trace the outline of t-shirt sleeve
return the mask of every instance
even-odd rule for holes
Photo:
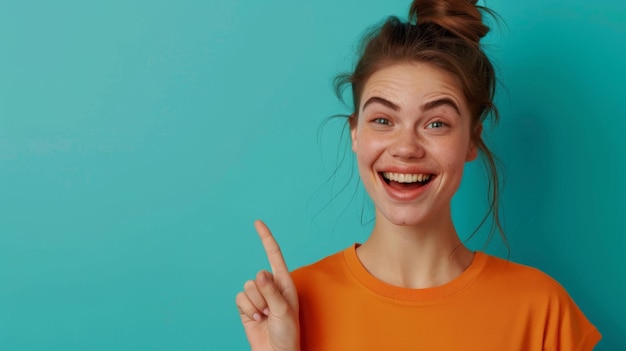
[[[545,334],[544,345],[544,350],[549,351],[591,351],[599,341],[601,339],[601,335],[594,325],[590,322],[562,286],[555,282],[556,288],[549,304],[548,317]]]
[[[522,265],[499,261],[503,271],[497,268],[493,271],[497,273],[494,280],[503,280],[507,282],[505,291],[510,294],[511,300],[517,301],[520,305],[518,312],[525,316],[518,321],[525,324],[518,325],[519,330],[524,330],[522,342],[527,343],[529,349],[547,351],[592,351],[602,337],[594,325],[590,322],[565,289],[558,281],[538,269]]]

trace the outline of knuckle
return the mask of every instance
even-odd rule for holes
[[[278,293],[278,289],[274,282],[273,281],[269,281],[267,282],[261,286],[261,289],[264,295],[268,294],[273,295],[279,294]]]
[[[252,318],[253,315],[256,311],[255,307],[252,304],[245,293],[239,293],[236,297],[236,304],[238,311],[242,314],[244,314]]]
[[[243,292],[239,292],[235,297],[235,301],[237,305],[241,307],[242,303],[243,305],[247,299],[247,297],[245,293]]]
[[[243,287],[244,289],[244,291],[248,292],[254,290],[256,290],[256,285],[254,281],[250,280],[249,280],[245,282]]]

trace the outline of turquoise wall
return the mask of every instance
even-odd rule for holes
[[[288,1],[284,0],[112,1],[93,3],[69,0],[31,2],[2,0],[0,10],[0,350],[243,350],[247,346],[233,300],[242,283],[267,265],[251,221],[263,217],[276,234],[291,268],[309,263],[366,237],[372,212],[351,172],[350,152],[337,177],[327,181],[346,146],[340,140],[342,123],[332,122],[320,129],[323,118],[345,110],[332,95],[331,77],[350,66],[355,43],[363,29],[390,14],[404,15],[410,2],[359,0]],[[626,314],[626,194],[625,175],[626,83],[626,6],[623,1],[517,1],[493,0],[488,2],[506,21],[487,39],[487,48],[499,70],[502,83],[498,99],[503,119],[490,138],[505,166],[504,215],[513,260],[537,266],[558,279],[605,336],[597,350],[625,350]],[[483,212],[484,183],[480,165],[471,165],[454,205],[460,233],[467,237]],[[507,255],[496,239],[487,251]],[[484,230],[469,244],[481,249]]]

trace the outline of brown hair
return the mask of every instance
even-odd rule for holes
[[[489,174],[488,211],[470,237],[474,235],[491,214],[493,219],[487,242],[491,239],[497,228],[508,250],[509,246],[501,224],[499,212],[499,182],[496,156],[492,153],[482,139],[480,126],[489,117],[495,125],[499,118],[497,109],[493,102],[496,80],[494,68],[480,45],[480,39],[490,31],[482,20],[483,11],[495,17],[492,11],[484,7],[476,5],[477,0],[414,0],[409,11],[409,20],[405,22],[394,16],[390,17],[381,25],[372,30],[363,37],[359,58],[353,73],[338,75],[335,80],[336,92],[340,100],[345,87],[351,86],[353,97],[353,112],[349,117],[349,125],[354,126],[357,121],[361,95],[365,84],[372,74],[385,67],[402,62],[421,62],[433,65],[448,72],[458,78],[471,111],[471,119],[472,141],[477,145]]]

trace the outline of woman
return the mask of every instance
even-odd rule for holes
[[[460,241],[451,217],[450,202],[460,183],[465,162],[472,161],[481,153],[491,169],[492,205],[496,227],[500,228],[497,210],[497,177],[492,154],[481,139],[482,123],[489,116],[498,119],[493,101],[495,78],[493,67],[478,43],[489,30],[482,22],[481,9],[472,0],[415,0],[410,8],[408,24],[392,17],[365,39],[364,49],[353,73],[340,80],[339,85],[351,84],[354,110],[348,121],[361,180],[375,206],[375,225],[368,240],[290,274],[270,232],[262,222],[255,223],[271,264],[273,274],[261,270],[255,280],[248,281],[236,299],[247,337],[254,350],[592,350],[601,336],[558,283],[538,270],[469,250]]]

